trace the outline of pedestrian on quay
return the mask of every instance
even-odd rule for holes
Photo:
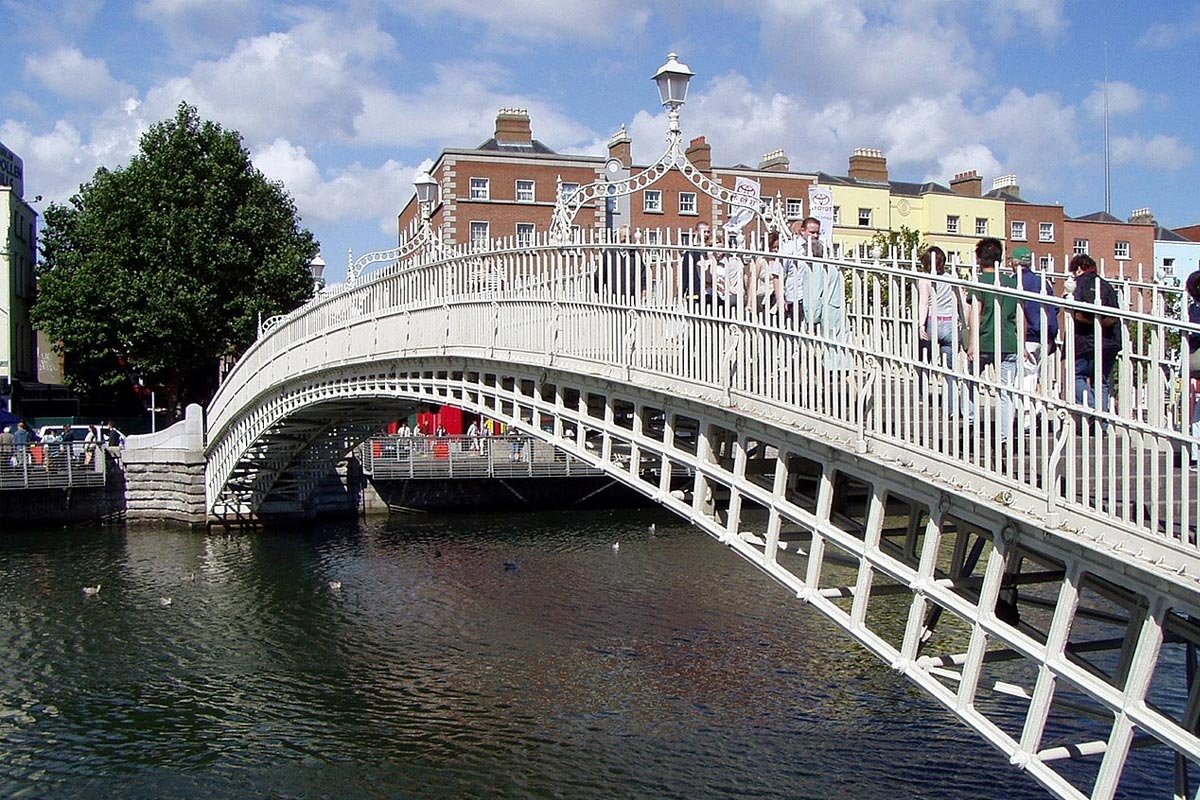
[[[95,454],[100,435],[96,425],[89,423],[83,443],[83,462],[85,467],[91,466],[95,459]]]
[[[15,438],[11,426],[5,426],[0,433],[0,470],[14,466],[15,462],[14,460]]]
[[[32,456],[32,448],[37,441],[37,437],[24,420],[20,420],[14,433],[14,466],[20,467],[29,464]]]

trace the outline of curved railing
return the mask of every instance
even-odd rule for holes
[[[1173,549],[1196,553],[1196,504],[1200,482],[1186,464],[1200,444],[1190,431],[1191,409],[1182,335],[1200,330],[1178,319],[1179,291],[1155,285],[1122,284],[1123,308],[1103,312],[1120,320],[1124,344],[1116,364],[1113,406],[1098,410],[1075,401],[1075,310],[1098,317],[1094,308],[1065,299],[1052,299],[1063,323],[1059,356],[1047,358],[1026,386],[1008,384],[999,368],[968,365],[961,351],[948,363],[923,358],[915,315],[918,272],[904,261],[813,260],[835,300],[844,295],[842,310],[802,322],[756,304],[725,303],[711,294],[691,292],[683,265],[686,247],[664,233],[645,232],[639,243],[621,244],[598,237],[563,247],[544,240],[529,246],[506,240],[484,250],[413,254],[412,260],[366,275],[358,286],[324,296],[271,326],[231,371],[208,411],[209,447],[264,393],[281,382],[341,364],[413,357],[466,355],[547,365],[569,358],[571,367],[611,375],[615,365],[627,381],[649,376],[682,392],[705,388],[727,406],[790,421],[799,413],[856,431],[854,447],[861,452],[910,452],[945,468],[933,477],[966,491],[974,476],[987,475],[1040,502],[1047,526],[1062,525],[1065,510],[1102,524],[1096,531],[1076,531],[1092,537],[1129,534]],[[956,292],[974,294],[981,288],[970,270],[962,276],[938,276]],[[772,253],[741,250],[748,271],[769,269]],[[1018,428],[1006,436],[1007,409],[1013,409]],[[987,286],[992,298],[1024,293]]]

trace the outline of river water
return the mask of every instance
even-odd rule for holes
[[[0,797],[399,798],[1043,798],[1048,795],[957,721],[775,583],[700,532],[656,511],[395,517],[267,534],[207,535],[170,530],[80,529],[63,532],[3,532],[0,549]]]

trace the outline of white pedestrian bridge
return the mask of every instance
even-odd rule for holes
[[[1063,353],[1044,359],[1039,376],[1018,386],[1003,383],[994,368],[922,359],[915,316],[917,270],[909,263],[839,259],[814,263],[809,270],[845,291],[826,292],[823,315],[803,322],[710,296],[688,297],[682,248],[665,232],[645,232],[640,244],[495,242],[484,250],[433,245],[322,294],[292,314],[272,320],[228,376],[206,413],[207,503],[213,515],[303,513],[324,475],[385,423],[423,404],[448,404],[500,421],[628,484],[712,535],[834,623],[1009,757],[1015,769],[996,781],[1016,781],[1023,770],[1060,798],[1197,797],[1200,684],[1195,678],[1200,628],[1200,553],[1197,540],[1198,472],[1187,465],[1194,448],[1177,291],[1121,281],[1123,337],[1111,411],[1097,411],[1074,402],[1074,303],[1063,300]],[[753,292],[755,266],[771,254],[741,250]],[[941,279],[968,293],[975,277],[966,272]]]

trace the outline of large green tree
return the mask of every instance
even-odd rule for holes
[[[41,245],[38,298],[33,313],[35,321],[62,350],[68,382],[94,400],[111,401],[127,392],[131,379],[172,388],[179,403],[206,403],[216,390],[220,359],[239,356],[255,339],[257,320],[294,309],[312,294],[312,279],[307,264],[319,249],[310,231],[300,228],[294,203],[279,183],[269,181],[252,163],[239,134],[199,117],[196,107],[183,103],[174,118],[154,125],[142,136],[139,151],[123,169],[100,169],[66,205],[52,205],[46,210]]]

